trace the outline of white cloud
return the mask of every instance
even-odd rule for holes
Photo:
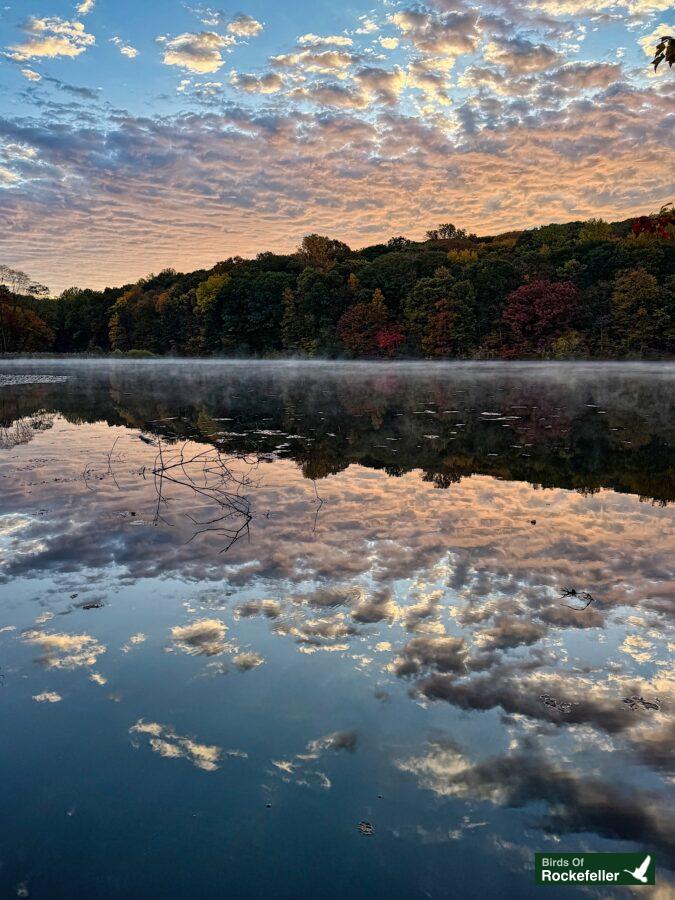
[[[139,55],[139,51],[131,45],[125,42],[117,36],[110,39],[111,43],[117,46],[120,53],[124,56],[130,59],[134,59]]]
[[[385,49],[391,50],[396,49],[399,45],[399,39],[395,37],[384,37],[379,39],[380,45]]]
[[[23,633],[23,639],[27,642],[37,646],[44,654],[42,661],[46,667],[68,669],[90,666],[94,665],[100,655],[106,652],[106,647],[98,642],[95,638],[87,634],[77,634],[49,633],[35,630]]]
[[[433,67],[440,71],[448,71],[458,56],[475,51],[479,38],[477,14],[473,11],[437,13],[417,8],[402,10],[392,15],[390,21],[398,27],[404,37],[412,42],[416,49],[424,56],[427,70],[432,68],[431,57],[435,60]]]
[[[230,75],[229,81],[231,85],[237,89],[253,94],[271,94],[279,92],[284,87],[284,80],[277,72],[269,72],[265,73],[260,76],[238,73],[233,70]]]
[[[356,34],[368,34],[378,30],[379,28],[378,24],[373,20],[369,18],[363,18],[360,27],[356,29]]]
[[[163,62],[167,65],[174,65],[196,73],[212,73],[218,71],[224,63],[222,52],[234,43],[234,38],[220,35],[211,31],[196,33],[183,33],[169,40],[165,38],[159,40],[165,43]]]
[[[297,43],[302,46],[311,46],[315,47],[332,46],[353,46],[352,39],[344,35],[334,35],[322,36],[312,33],[308,33],[299,37]]]
[[[257,36],[263,29],[263,25],[249,15],[241,14],[234,17],[227,26],[229,32],[240,37],[250,37]]]
[[[57,17],[45,18],[32,17],[24,27],[24,31],[30,36],[23,44],[14,45],[9,48],[8,56],[17,61],[26,61],[33,58],[43,57],[54,58],[63,56],[73,58],[78,56],[95,43],[95,37],[87,33],[83,24],[79,22],[63,20]]]
[[[196,767],[204,771],[212,772],[218,769],[222,754],[222,748],[217,745],[202,744],[189,737],[176,734],[171,727],[159,723],[149,722],[139,719],[129,730],[130,734],[146,736],[152,750],[164,758],[173,759],[185,758]]]
[[[95,4],[95,0],[83,0],[77,5],[76,10],[79,15],[85,16],[92,12],[94,8]]]
[[[347,77],[348,71],[357,58],[349,52],[338,50],[324,50],[318,51],[308,49],[272,57],[270,61],[273,66],[287,69],[298,68],[307,72],[317,74],[332,74],[342,79]]]
[[[0,187],[12,187],[13,185],[18,184],[21,180],[17,174],[4,166],[0,166]]]
[[[194,97],[199,100],[208,102],[222,93],[223,84],[219,81],[199,82],[193,82],[191,78],[183,78],[180,82],[177,88],[178,93],[190,94]]]
[[[228,628],[220,619],[201,619],[184,626],[176,626],[171,629],[171,634],[176,646],[184,652],[193,655],[201,655],[210,656],[219,655],[227,651],[228,647],[225,638]]]
[[[30,81],[36,82],[40,82],[42,80],[42,76],[38,73],[33,70],[26,68],[21,69],[21,73],[24,77]]]

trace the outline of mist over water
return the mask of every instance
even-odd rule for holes
[[[227,362],[178,360],[111,362],[40,359],[0,362],[0,699],[3,784],[0,894],[11,896],[24,884],[32,897],[401,897],[534,897],[534,850],[650,850],[656,857],[659,884],[675,886],[672,825],[674,416],[675,367],[665,364]],[[582,895],[580,890],[550,887],[551,897]]]

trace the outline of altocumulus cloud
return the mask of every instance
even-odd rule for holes
[[[217,72],[224,64],[223,53],[236,42],[232,36],[224,36],[212,31],[204,31],[197,33],[191,33],[187,32],[170,39],[162,37],[157,39],[164,44],[163,62],[167,65],[180,67],[192,72],[201,74]]]
[[[76,57],[85,52],[87,48],[95,44],[95,37],[87,32],[83,24],[76,21],[69,21],[56,17],[43,18],[31,17],[23,28],[28,37],[24,42],[10,47],[7,56],[16,61],[25,61],[36,58]]]
[[[227,26],[227,30],[234,35],[241,37],[248,37],[257,36],[263,29],[263,25],[258,21],[249,15],[239,14],[232,19]]]

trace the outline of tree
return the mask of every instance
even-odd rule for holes
[[[657,214],[639,217],[632,223],[632,232],[636,237],[642,235],[648,235],[666,239],[675,239],[675,207],[673,204],[663,205]]]
[[[196,311],[200,314],[205,316],[212,310],[216,303],[219,293],[225,285],[229,283],[230,279],[230,275],[226,273],[222,274],[211,274],[205,281],[201,282],[196,291]]]
[[[474,311],[475,291],[469,282],[464,281],[452,285],[444,297],[437,301],[434,310],[428,318],[422,344],[425,355],[440,357],[467,356],[476,345],[476,324]]]
[[[511,333],[511,347],[517,352],[532,353],[547,353],[555,341],[568,331],[578,306],[578,292],[575,286],[568,282],[552,282],[545,280],[538,280],[522,286],[508,295],[502,318]]]
[[[671,36],[662,36],[657,45],[654,58],[651,63],[656,71],[660,63],[665,60],[671,68],[675,62],[675,37]]]
[[[347,309],[338,322],[338,332],[344,348],[356,356],[374,356],[380,348],[376,339],[379,332],[383,329],[387,322],[387,312],[382,291],[377,288],[370,303],[358,303]]]
[[[339,260],[346,258],[351,252],[350,248],[343,242],[313,233],[304,237],[298,254],[306,265],[318,269],[330,269]]]
[[[375,343],[382,356],[393,358],[397,353],[406,340],[405,332],[400,324],[393,323],[383,326],[375,335]]]
[[[387,248],[394,251],[398,251],[403,250],[411,244],[411,241],[407,238],[403,236],[395,236],[390,238],[387,242]]]
[[[423,352],[423,342],[428,321],[436,309],[436,304],[443,299],[452,283],[452,279],[436,276],[422,278],[417,281],[403,303],[404,319],[405,328],[414,349],[418,352]]]
[[[266,354],[281,350],[280,330],[283,313],[283,296],[285,289],[291,287],[292,276],[284,272],[272,271],[261,271],[252,266],[245,266],[234,272],[219,294],[222,305],[222,348],[228,352]]]
[[[340,345],[337,329],[337,323],[340,317],[354,299],[346,284],[343,276],[335,267],[324,271],[308,266],[298,278],[296,290],[299,307],[299,315],[305,329],[303,340],[308,352],[313,353],[320,351],[329,354],[339,351]]]
[[[54,332],[33,310],[23,307],[4,285],[0,285],[0,352],[36,352],[50,349],[54,340]]]
[[[308,328],[300,309],[296,293],[288,286],[284,291],[282,299],[283,309],[281,324],[281,340],[283,350],[295,354],[309,349],[306,343]]]
[[[668,314],[666,293],[660,288],[656,278],[644,269],[640,268],[622,273],[616,278],[611,298],[615,345],[622,352],[637,352],[641,354],[647,349],[659,347],[662,341],[662,333],[672,322],[672,308]]]
[[[0,265],[0,285],[5,285],[11,293],[18,295],[39,296],[45,296],[49,294],[49,288],[35,281],[23,271],[13,269],[5,265]]]
[[[612,233],[611,225],[607,222],[599,218],[591,218],[583,224],[579,232],[578,239],[580,243],[587,243],[606,240],[610,238]]]

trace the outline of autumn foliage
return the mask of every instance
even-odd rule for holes
[[[545,352],[569,329],[579,301],[578,291],[574,285],[568,282],[551,282],[547,280],[538,280],[522,286],[507,296],[503,316],[503,320],[511,334],[510,346],[521,351],[539,353]]]
[[[448,222],[428,231],[427,240],[417,241],[401,236],[356,251],[335,238],[310,233],[293,254],[260,253],[256,258],[227,257],[209,269],[182,274],[170,268],[129,285],[97,291],[71,287],[54,300],[46,297],[47,290],[25,274],[0,264],[0,352],[61,351],[269,357],[285,356],[370,359],[421,358],[445,359],[661,357],[675,355],[675,210],[668,205],[652,215],[613,224],[598,218],[480,237]]]

